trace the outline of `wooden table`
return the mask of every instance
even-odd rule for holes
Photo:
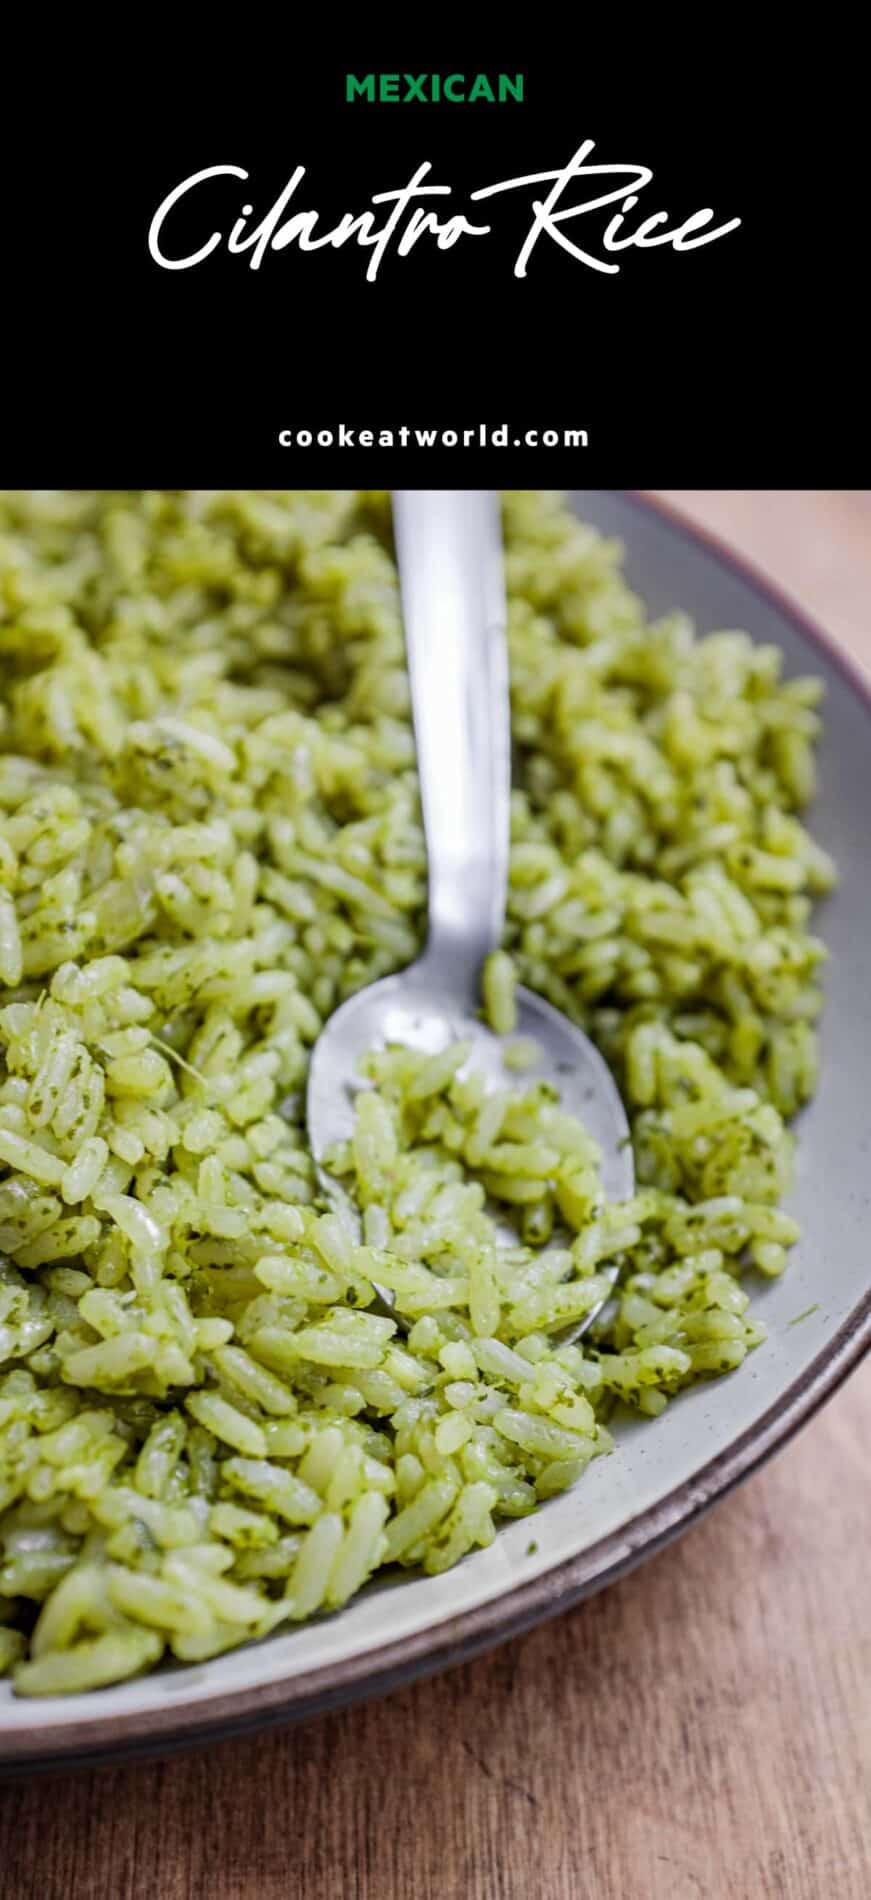
[[[160,1762],[87,1772],[0,1791],[0,1892],[3,1900],[373,1900],[821,1900],[867,1900],[871,1892],[871,1614],[869,1610],[871,1366],[864,1366],[795,1442],[681,1541],[634,1575],[561,1619],[467,1666],[371,1705]],[[871,666],[871,493],[685,493],[667,497],[750,553]]]

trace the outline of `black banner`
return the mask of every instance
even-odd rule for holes
[[[180,56],[166,29],[118,46],[108,68],[98,36],[27,49],[15,128],[6,128],[4,479],[14,483],[256,485],[861,484],[867,477],[862,299],[859,294],[861,165],[851,146],[850,57],[841,40],[831,74],[818,46],[801,69],[781,55],[764,62],[746,27],[678,58],[655,34],[643,45],[629,21],[533,55],[499,38],[470,54],[462,34],[432,31],[425,61],[398,43],[377,61],[359,31],[352,51],[302,49],[255,17],[239,21],[213,72]]]

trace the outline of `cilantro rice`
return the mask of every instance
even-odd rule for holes
[[[485,973],[485,1004],[495,1029],[511,1036],[517,977],[590,1030],[614,1068],[632,1119],[638,1187],[629,1204],[605,1205],[592,1143],[556,1101],[523,1081],[530,1052],[516,1048],[512,1089],[489,1097],[458,1047],[434,1061],[396,1049],[369,1058],[353,1140],[334,1160],[362,1209],[362,1245],[320,1204],[303,1121],[308,1052],[340,999],[416,956],[424,924],[425,867],[388,502],[384,493],[72,492],[0,494],[0,1665],[20,1694],[58,1694],[113,1683],[171,1656],[188,1663],[344,1603],[382,1566],[442,1570],[574,1480],[611,1444],[607,1422],[622,1404],[654,1417],[693,1380],[736,1369],[764,1335],[749,1306],[754,1281],[781,1272],[798,1229],[780,1206],[791,1172],[790,1119],[815,1088],[821,947],[808,925],[834,871],[797,816],[813,794],[818,682],[782,678],[779,652],[736,630],[700,636],[680,612],[652,624],[621,574],[621,551],[544,494],[505,497],[515,779],[506,942]],[[613,1268],[618,1290],[579,1342],[559,1338],[608,1292]],[[373,1301],[372,1280],[392,1291],[402,1328]],[[494,1219],[509,1211],[517,1244],[498,1244]]]

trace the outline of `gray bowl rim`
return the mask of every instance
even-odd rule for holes
[[[376,1696],[469,1659],[570,1608],[620,1578],[689,1529],[712,1506],[780,1450],[839,1387],[871,1347],[871,1287],[836,1334],[762,1417],[689,1479],[612,1532],[538,1577],[432,1626],[345,1659],[269,1683],[201,1699],[187,1710],[177,1703],[121,1717],[95,1715],[63,1726],[36,1721],[30,1730],[0,1742],[0,1771],[5,1777],[174,1751],[259,1728],[285,1724],[358,1700]],[[636,491],[621,491],[634,508],[657,515],[673,537],[702,547],[714,562],[732,572],[824,654],[871,716],[871,682],[840,646],[781,589],[713,533],[690,522],[673,506]]]

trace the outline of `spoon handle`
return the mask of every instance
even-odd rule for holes
[[[428,862],[428,938],[422,961],[428,977],[477,1001],[482,961],[501,941],[505,913],[510,821],[510,734],[505,589],[499,502],[495,491],[393,491],[393,516]]]

